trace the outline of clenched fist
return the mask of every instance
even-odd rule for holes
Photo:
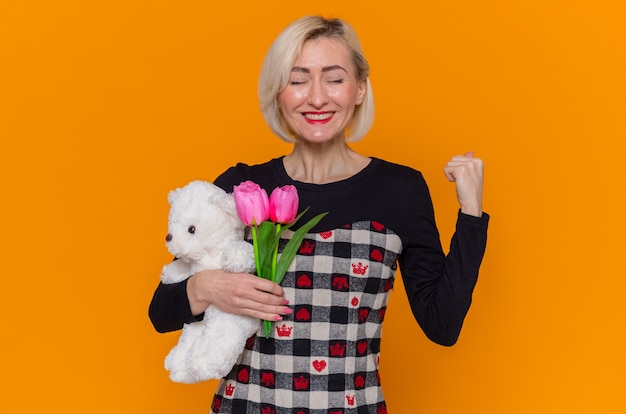
[[[448,180],[455,183],[457,196],[462,212],[469,215],[480,217],[482,214],[482,198],[484,175],[484,165],[482,160],[474,157],[473,152],[467,152],[464,156],[459,155],[455,156],[449,161],[444,169],[444,172]]]

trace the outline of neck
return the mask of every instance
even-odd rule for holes
[[[344,142],[339,145],[330,143],[311,145],[305,142],[296,142],[294,146],[292,153],[284,157],[284,165],[288,175],[294,180],[304,182],[318,184],[324,184],[338,181],[349,178],[359,172],[369,164],[370,159],[359,154],[354,151]]]

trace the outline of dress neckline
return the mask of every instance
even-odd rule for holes
[[[287,172],[284,165],[284,155],[274,160],[278,165],[277,172],[280,176],[281,182],[285,182],[295,186],[299,189],[310,191],[330,191],[342,188],[351,185],[367,176],[380,164],[381,160],[374,157],[370,157],[370,162],[363,168],[353,175],[349,177],[336,181],[320,184],[305,182],[292,179]]]

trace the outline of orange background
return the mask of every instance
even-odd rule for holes
[[[236,161],[259,162],[291,150],[266,129],[255,100],[257,76],[266,48],[284,26],[299,16],[318,13],[346,18],[359,32],[371,65],[377,112],[374,128],[356,150],[422,169],[431,187],[444,246],[448,245],[457,212],[453,188],[440,172],[448,157],[471,149],[487,163],[485,210],[492,214],[488,248],[474,302],[458,345],[448,349],[429,343],[412,320],[400,282],[393,293],[383,340],[382,378],[390,413],[626,413],[624,386],[625,358],[624,259],[624,164],[626,129],[626,11],[623,0],[570,1],[544,0],[506,1],[358,1],[276,2],[146,1],[37,1],[3,0],[0,6],[0,98],[2,255],[0,413],[207,413],[216,381],[192,386],[171,383],[161,363],[179,335],[154,333],[146,314],[161,266],[170,259],[164,244],[167,222],[167,192],[194,179],[211,179]]]

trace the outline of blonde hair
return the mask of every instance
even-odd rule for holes
[[[364,56],[358,36],[352,27],[344,21],[339,19],[328,19],[318,16],[308,16],[295,21],[282,31],[269,48],[264,60],[259,79],[258,92],[261,110],[266,121],[273,132],[286,142],[294,142],[293,136],[289,133],[282,115],[278,107],[277,95],[287,87],[292,67],[300,55],[303,46],[306,41],[321,38],[329,38],[336,39],[342,42],[351,54],[356,76],[358,82],[366,82],[366,89],[363,102],[356,107],[351,121],[346,130],[346,140],[354,142],[362,138],[369,130],[373,122],[374,110],[374,104],[372,90],[369,78],[369,65]]]

